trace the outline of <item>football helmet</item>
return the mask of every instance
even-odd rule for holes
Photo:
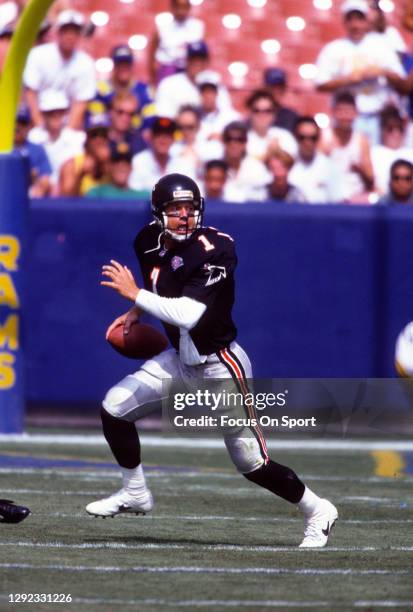
[[[204,207],[204,200],[196,183],[190,177],[177,173],[172,173],[161,178],[155,185],[152,191],[151,204],[152,213],[165,234],[171,238],[178,241],[183,241],[188,239],[192,235],[194,231],[202,226]],[[193,204],[194,208],[194,213],[181,219],[186,222],[186,232],[180,233],[174,231],[168,228],[168,217],[176,214],[172,213],[167,214],[166,209],[169,204],[181,202],[189,202]],[[188,220],[193,217],[195,220],[194,226],[190,229]]]
[[[395,353],[395,367],[400,377],[407,378],[413,378],[413,320],[405,326],[399,334],[396,342]]]

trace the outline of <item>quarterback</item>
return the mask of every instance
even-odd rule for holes
[[[105,517],[127,512],[145,514],[153,509],[153,498],[146,484],[141,462],[139,437],[134,422],[155,408],[165,395],[163,380],[185,381],[232,378],[240,393],[248,393],[247,380],[252,378],[252,369],[248,356],[236,341],[237,331],[231,316],[234,299],[234,273],[237,262],[234,241],[229,235],[203,225],[204,202],[196,182],[182,174],[169,174],[159,180],[152,192],[152,210],[154,221],[142,229],[135,240],[134,248],[141,267],[145,288],[138,288],[130,269],[113,260],[103,267],[103,285],[110,287],[133,304],[130,310],[112,323],[107,333],[122,323],[126,334],[141,312],[149,313],[162,321],[172,348],[145,362],[139,371],[127,376],[109,391],[104,399],[101,414],[104,435],[122,472],[123,487],[111,496],[88,504],[86,511],[91,515]],[[333,503],[319,497],[306,486],[291,469],[270,459],[263,434],[252,417],[251,426],[235,433],[227,432],[224,436],[225,445],[236,468],[244,477],[298,507],[304,515],[304,536],[300,547],[324,547],[338,515]],[[256,416],[252,409],[250,417]]]

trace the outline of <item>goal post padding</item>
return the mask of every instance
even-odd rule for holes
[[[41,23],[54,0],[30,0],[26,5],[13,35],[3,67],[0,82],[0,433],[21,432],[23,428],[25,397],[25,367],[24,358],[25,350],[22,320],[24,292],[24,267],[23,258],[27,256],[25,242],[27,223],[29,175],[28,160],[13,150],[15,120],[21,89],[23,71],[29,51],[34,43]]]
[[[25,248],[28,207],[28,180],[29,174],[28,159],[16,152],[7,154],[0,154],[0,433],[20,433],[23,428],[25,405],[25,345],[23,320],[24,314],[24,260],[28,255]]]

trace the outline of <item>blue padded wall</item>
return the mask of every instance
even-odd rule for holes
[[[239,332],[239,342],[249,351],[256,377],[377,377],[394,375],[393,356],[395,338],[403,325],[413,317],[413,276],[410,271],[413,254],[413,210],[404,207],[389,209],[382,207],[285,205],[268,203],[239,205],[211,202],[207,207],[206,223],[232,234],[236,241],[239,260],[237,278],[237,300],[234,314]],[[107,388],[135,367],[134,363],[116,354],[106,343],[103,333],[111,320],[130,306],[109,290],[99,286],[101,265],[113,257],[137,270],[131,245],[137,230],[150,219],[148,202],[98,202],[80,200],[31,202],[31,233],[28,266],[27,332],[28,336],[28,388],[30,400],[49,402],[98,401]]]

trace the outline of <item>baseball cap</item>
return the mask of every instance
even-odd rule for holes
[[[207,44],[203,41],[196,42],[190,43],[187,45],[187,58],[197,57],[208,58],[209,56],[209,52]]]
[[[69,25],[73,25],[79,27],[77,28],[81,28],[85,25],[85,20],[83,16],[80,12],[73,10],[69,9],[61,12],[57,17],[56,24],[59,29],[65,26]]]
[[[30,110],[28,106],[24,104],[21,104],[18,108],[16,118],[18,123],[29,124],[31,121],[31,114]]]
[[[355,11],[362,13],[364,15],[368,15],[369,9],[368,2],[365,0],[346,0],[341,6],[341,12],[344,16],[350,12]]]
[[[206,70],[199,72],[195,79],[196,84],[200,87],[206,85],[211,85],[217,88],[221,81],[221,77],[219,73],[215,71],[211,70]]]
[[[287,75],[284,69],[276,68],[276,67],[267,68],[264,72],[264,82],[266,86],[285,85],[287,81]]]
[[[122,62],[126,62],[132,64],[134,60],[134,56],[132,51],[128,45],[123,44],[114,47],[111,53],[111,57],[115,64]]]
[[[128,143],[124,142],[116,143],[116,146],[112,149],[111,154],[111,162],[117,162],[124,161],[131,162],[133,156],[130,147]]]
[[[70,105],[69,100],[65,93],[62,91],[48,89],[40,92],[39,95],[39,109],[43,112],[47,112],[57,110],[67,110]]]
[[[171,119],[167,117],[156,117],[153,121],[151,126],[151,130],[152,134],[159,134],[163,133],[174,134],[177,128],[176,122]]]
[[[86,131],[89,132],[96,130],[108,130],[110,123],[108,115],[105,113],[97,113],[95,114],[90,114],[87,119],[86,124]]]

